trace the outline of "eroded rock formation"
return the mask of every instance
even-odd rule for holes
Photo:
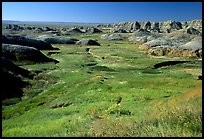
[[[144,29],[149,31],[156,32],[169,33],[173,31],[189,27],[191,27],[198,30],[198,31],[202,30],[202,20],[195,20],[187,22],[180,22],[169,20],[170,21],[160,22],[136,22],[138,21],[132,22],[121,22],[112,26],[114,26],[111,31],[111,32],[115,33],[116,32],[120,32],[122,30],[124,32],[132,32],[136,31],[140,29]]]

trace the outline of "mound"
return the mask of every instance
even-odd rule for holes
[[[46,31],[54,31],[56,30],[49,27],[44,27],[43,30]]]
[[[14,73],[16,75],[20,75],[27,78],[31,78],[32,79],[34,75],[29,71],[22,68],[18,66],[8,59],[3,57],[2,58],[2,68],[6,70],[7,71]]]
[[[45,31],[41,28],[37,28],[35,29],[34,29],[33,33],[41,33]]]
[[[42,40],[49,43],[54,44],[74,44],[78,41],[80,40],[73,38],[69,38],[55,37],[44,37],[42,38],[41,36],[41,40]]]
[[[61,31],[61,34],[64,35],[70,35],[70,32],[68,31]]]
[[[183,45],[179,46],[180,49],[194,50],[202,50],[202,39],[195,39]]]
[[[189,27],[187,30],[188,35],[189,34],[196,35],[201,35],[200,31],[199,31],[192,27]]]
[[[101,35],[101,39],[108,40],[124,40],[126,37],[122,34],[117,34],[119,33],[115,34],[107,34]]]
[[[166,45],[171,46],[172,46],[172,43],[170,39],[164,38],[159,38],[152,40],[145,43],[143,44],[146,45],[147,45],[151,47],[162,46],[163,45],[168,46]]]
[[[96,41],[88,39],[89,40],[81,40],[76,42],[76,44],[81,45],[93,45],[100,46],[100,44]]]
[[[67,32],[75,34],[76,32],[78,34],[79,33],[83,33],[80,29],[76,28],[73,28]]]
[[[151,32],[143,29],[139,29],[139,30],[133,32],[128,38],[130,41],[138,42],[142,44],[147,42],[150,41],[154,40],[155,39],[160,38],[164,35],[162,35],[156,32]]]
[[[144,29],[140,29],[138,30],[133,32],[133,35],[136,36],[147,36],[152,34],[148,31]]]
[[[12,30],[15,31],[20,31],[24,30],[24,28],[19,26],[19,25],[12,24],[8,24],[6,27],[6,29]]]
[[[101,33],[102,31],[96,28],[92,27],[93,28],[87,28],[86,31],[88,33],[92,33],[90,34],[97,33]]]
[[[19,77],[11,73],[4,69],[2,70],[1,71],[1,81],[2,79],[1,86],[2,86],[1,89],[1,96],[3,100],[7,98],[21,97],[23,94],[22,88],[30,84],[28,84],[28,83],[24,81]]]
[[[7,98],[21,97],[23,94],[22,88],[30,84],[26,83],[28,82],[23,81],[21,77],[20,76],[32,79],[34,75],[29,71],[18,66],[9,60],[9,59],[2,57],[2,68],[1,73],[2,71],[1,79],[2,83],[1,81],[2,88],[1,86],[1,95],[3,100]]]
[[[32,39],[21,36],[16,36],[6,35],[2,35],[2,43],[11,44],[23,45],[24,46],[32,47],[36,48],[40,50],[55,50],[58,48],[53,48],[51,44],[47,42],[39,40]]]
[[[122,29],[117,29],[119,30],[114,30],[111,32],[116,33],[128,33],[126,30]]]
[[[3,57],[5,57],[9,59],[20,61],[24,61],[41,62],[53,62],[58,63],[58,61],[47,57],[37,49],[33,47],[30,47],[18,45],[6,44],[2,44],[2,53]]]

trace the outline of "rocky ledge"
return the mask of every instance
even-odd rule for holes
[[[111,32],[116,33],[118,32],[123,33],[127,32],[130,33],[136,31],[140,29],[144,29],[152,32],[167,33],[169,33],[173,31],[190,27],[197,29],[198,31],[202,31],[202,20],[194,20],[185,22],[181,22],[170,20],[169,21],[161,22],[140,22],[134,21],[136,22],[121,22],[117,24],[114,24],[112,29]]]
[[[118,31],[129,32],[129,36],[128,39],[134,43],[139,46],[139,48],[143,50],[149,54],[149,55],[158,56],[182,57],[195,58],[202,58],[202,21],[200,20],[192,20],[194,21],[186,22],[178,22],[174,21],[160,22],[125,22],[114,25],[116,26],[112,29],[113,33],[114,31]]]

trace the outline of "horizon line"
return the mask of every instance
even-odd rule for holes
[[[179,21],[173,20],[169,19],[171,20],[159,21],[135,21],[137,20],[133,21],[124,21],[112,23],[107,23],[103,22],[105,23],[99,22],[86,22],[72,21],[26,21],[18,20],[6,19],[2,19],[2,22],[6,21],[9,22],[9,21],[12,22],[38,22],[53,23],[71,23],[86,24],[116,24],[126,22],[165,22],[169,21],[184,22],[188,22],[198,20],[198,21],[202,21],[202,19],[196,19],[185,21]]]
[[[7,19],[2,19],[2,21],[8,21],[21,22],[46,22],[59,23],[82,23],[87,24],[85,23],[96,24],[116,24],[114,23],[107,23],[103,22],[105,23],[99,22],[87,22],[73,21],[33,21],[23,20],[25,21],[21,20],[17,20]]]

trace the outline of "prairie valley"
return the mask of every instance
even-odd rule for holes
[[[20,22],[12,21],[2,22],[2,115],[2,137],[100,137],[202,137],[202,20],[194,20],[181,22],[177,21],[169,20],[162,22],[121,22],[112,24],[106,23],[95,24],[91,23],[52,23]]]

